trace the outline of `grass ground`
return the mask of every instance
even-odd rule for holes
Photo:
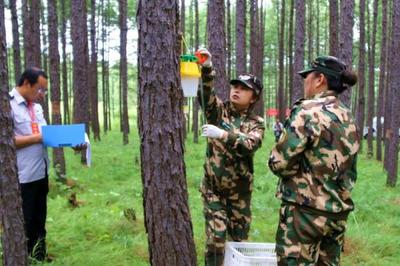
[[[142,191],[139,162],[140,162],[138,135],[130,134],[130,145],[122,146],[122,137],[119,132],[113,131],[102,137],[102,142],[92,143],[93,163],[91,169],[80,165],[79,156],[74,155],[71,149],[66,150],[68,177],[76,182],[72,189],[64,185],[59,185],[52,174],[48,205],[47,232],[48,251],[56,258],[51,265],[148,265],[147,239],[144,227],[142,203]],[[380,163],[361,155],[358,168],[359,172],[358,180],[353,194],[356,205],[354,215],[349,216],[346,244],[342,265],[398,265],[400,261],[400,185],[396,188],[385,187],[386,178]],[[272,132],[267,131],[263,146],[255,157],[255,181],[252,204],[253,220],[249,241],[262,242],[273,242],[277,223],[279,202],[274,196],[277,180],[266,167],[266,160],[273,143]],[[204,265],[202,256],[204,243],[204,223],[202,213],[202,206],[198,189],[202,175],[202,165],[204,158],[205,144],[203,139],[199,144],[194,144],[189,136],[186,145],[186,152],[185,156],[190,205],[199,265]],[[82,206],[74,208],[67,201],[73,191]],[[136,220],[132,219],[134,210]]]

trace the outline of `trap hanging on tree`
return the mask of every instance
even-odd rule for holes
[[[201,76],[197,62],[198,58],[193,55],[188,54],[184,55],[180,55],[180,69],[182,89],[183,89],[184,97],[195,97],[197,94],[197,90],[199,83],[199,79]]]

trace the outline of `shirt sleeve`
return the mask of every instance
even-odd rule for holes
[[[44,114],[42,106],[39,104],[35,104],[34,107],[36,118],[39,125],[42,126],[47,125],[47,123],[44,117]]]
[[[292,111],[290,118],[286,122],[282,134],[278,142],[272,150],[268,161],[268,165],[272,172],[279,177],[284,178],[293,176],[300,169],[300,165],[302,154],[309,144],[311,145],[320,132],[319,127],[313,120],[313,116],[308,112],[300,107],[298,107]]]
[[[241,132],[236,133],[232,131],[228,131],[228,136],[223,140],[227,148],[234,152],[240,157],[246,157],[254,155],[256,150],[261,147],[265,129],[263,121],[260,120],[255,123],[253,127],[249,133],[245,133]]]
[[[214,82],[215,72],[212,67],[202,67],[202,88],[199,87],[198,93],[198,97],[199,103],[203,110],[207,121],[207,123],[216,125],[220,119],[222,112],[223,107],[223,103],[216,95],[214,88]]]

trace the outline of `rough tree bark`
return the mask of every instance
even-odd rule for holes
[[[98,113],[98,89],[97,58],[97,52],[96,29],[96,20],[95,22],[96,14],[96,0],[91,0],[91,11],[90,28],[91,50],[91,55],[90,66],[91,72],[89,76],[90,78],[90,121],[93,133],[94,140],[100,140],[100,129]]]
[[[227,35],[226,34],[227,40],[227,76],[228,80],[231,80],[232,78],[232,72],[231,74],[232,66],[232,46],[231,27],[231,4],[230,0],[227,0],[227,15],[226,13],[227,21],[226,25],[227,31],[226,29]]]
[[[285,16],[285,0],[282,0],[282,2],[280,12],[280,20],[279,41],[279,64],[278,69],[279,67],[278,88],[277,86],[278,92],[277,94],[278,98],[278,103],[279,117],[280,121],[284,121],[286,116],[286,104],[284,100],[284,75],[285,71],[284,66],[284,50]]]
[[[209,0],[208,3],[207,30],[208,44],[209,50],[212,55],[212,60],[215,71],[216,69],[215,87],[217,94],[222,101],[226,101],[229,96],[229,84],[227,80],[226,73],[226,49],[225,26],[225,7],[224,0]]]
[[[199,119],[198,121],[199,115],[199,105],[197,97],[195,97],[193,103],[193,125],[192,123],[193,129],[193,139],[194,143],[198,143],[199,131]],[[194,0],[195,18],[195,50],[197,51],[199,48],[200,39],[199,30],[199,9],[198,0]]]
[[[352,69],[352,59],[353,37],[354,13],[354,6],[355,4],[353,0],[340,1],[340,32],[339,47],[339,51],[338,55],[340,60],[341,60],[347,65],[348,69]],[[341,98],[343,103],[350,108],[351,106],[351,89],[348,89],[341,94]]]
[[[69,125],[71,121],[70,116],[69,100],[68,85],[68,74],[67,63],[66,42],[66,33],[67,23],[66,14],[65,1],[61,1],[61,32],[62,54],[62,80],[63,102],[63,111],[64,123]]]
[[[289,106],[291,106],[293,102],[292,103],[293,85],[294,76],[293,55],[293,46],[294,38],[293,38],[295,33],[293,31],[294,10],[294,0],[290,0],[290,8],[289,23],[289,27],[288,54],[289,59],[288,84],[288,91],[289,89],[288,96]]]
[[[357,125],[359,129],[360,138],[362,138],[364,125],[365,115],[365,0],[360,0],[360,35],[359,46],[358,81],[358,97],[357,102],[358,100],[356,116]],[[362,141],[360,144],[360,152],[362,149]]]
[[[378,161],[382,161],[382,146],[383,130],[383,126],[381,122],[381,117],[383,117],[384,105],[384,93],[386,72],[387,44],[387,0],[382,0],[382,24],[380,57],[380,66],[379,83],[379,87],[377,107],[377,128],[376,151],[376,157]]]
[[[181,0],[181,4],[180,9],[181,10],[180,15],[180,37],[182,38],[181,43],[179,54],[185,54],[187,49],[185,42],[183,42],[183,40],[185,37],[185,29],[186,31],[185,24],[185,9],[186,11],[185,4],[185,0]],[[183,132],[182,131],[185,140],[187,136],[186,124],[187,120],[189,123],[189,119],[186,119],[186,115],[184,115],[182,120],[183,126],[182,128]],[[187,107],[188,107],[188,99],[186,98],[184,98],[184,106]]]
[[[294,67],[294,74],[304,69],[304,50],[305,40],[304,36],[305,26],[305,0],[295,0],[296,15],[295,28],[295,44]],[[291,97],[292,104],[293,103],[300,98],[304,97],[303,86],[303,80],[300,75],[296,74],[293,81],[293,91]]]
[[[108,115],[108,62],[107,62],[105,57],[106,53],[105,48],[107,36],[107,27],[106,12],[104,0],[101,0],[101,16],[102,20],[101,27],[101,42],[102,68],[102,89],[103,111],[103,129],[106,134],[109,129],[109,121],[110,119]]]
[[[394,43],[393,40],[393,29],[392,31],[393,23],[393,16],[392,12],[388,12],[388,40],[387,49],[388,53],[387,60],[387,69],[385,85],[385,97],[384,120],[384,144],[385,148],[384,153],[384,169],[388,170],[389,158],[389,150],[391,130],[392,106],[392,102],[394,98],[392,92],[391,79],[393,75],[393,71],[392,66],[393,56],[389,56],[389,51],[392,51]],[[388,0],[388,10],[393,10],[393,0]]]
[[[47,22],[44,14],[44,10],[45,8],[41,1],[40,3],[40,15],[41,19],[40,32],[40,36],[42,37],[41,50],[42,69],[47,73],[49,73],[48,68],[48,37],[45,28]],[[44,99],[39,101],[43,109],[43,111],[44,117],[46,121],[50,121],[49,102],[49,95],[47,94],[42,98]]]
[[[237,0],[236,3],[236,76],[246,73],[246,0]]]
[[[49,72],[50,76],[50,80],[52,112],[52,124],[61,125],[62,121],[60,103],[61,98],[60,87],[60,57],[58,47],[58,27],[57,4],[57,0],[47,0],[48,12],[48,24],[49,48],[50,70]],[[63,148],[53,148],[53,165],[55,169],[56,174],[59,179],[64,180],[66,171],[65,164],[64,152]]]
[[[258,20],[258,26],[257,39],[259,44],[257,52],[258,56],[257,61],[257,71],[255,72],[256,76],[260,79],[262,85],[263,83],[264,85],[264,64],[265,42],[265,37],[264,39],[265,33],[265,21],[264,2],[265,1],[261,0],[261,5],[259,9]],[[265,115],[265,90],[263,90],[258,101],[256,103],[254,109],[255,113],[262,117],[266,116]]]
[[[127,43],[127,34],[128,30],[127,23],[127,0],[120,0],[119,3],[120,25],[120,52],[121,56],[120,63],[120,77],[122,88],[122,120],[123,142],[124,146],[129,143],[129,128],[128,105],[128,89],[127,66],[127,49],[126,51]]]
[[[372,36],[370,42],[369,65],[369,72],[368,77],[369,75],[368,90],[368,112],[367,116],[368,136],[367,142],[368,144],[368,156],[371,157],[373,156],[373,119],[375,112],[375,49],[376,37],[377,27],[378,5],[378,0],[374,0],[373,9],[373,23]]]
[[[339,42],[338,36],[339,20],[338,5],[338,1],[336,0],[329,0],[329,54],[333,56],[338,56]]]
[[[255,75],[256,75],[256,77],[259,72],[258,60],[259,52],[259,25],[260,25],[258,21],[259,20],[258,11],[258,1],[256,0],[250,0],[250,72]],[[258,103],[255,104],[254,112],[258,115],[263,115],[262,113],[260,114],[258,109],[257,107]]]
[[[0,137],[0,160],[1,164],[0,171],[0,221],[3,255],[3,265],[8,266],[20,265],[23,266],[28,265],[28,255],[24,227],[22,204],[20,193],[16,160],[16,151],[14,141],[13,123],[10,108],[8,90],[8,78],[6,36],[4,14],[4,0],[0,0]]]
[[[313,38],[314,38],[313,33],[314,29],[313,28],[313,22],[315,19],[313,12],[313,0],[308,0],[307,3],[307,11],[308,27],[307,31],[308,35],[308,41],[307,39],[308,47],[308,63],[310,64],[314,58],[313,53],[313,45],[314,47]]]
[[[10,0],[10,6],[12,23],[13,41],[13,56],[14,68],[15,84],[18,84],[19,78],[21,75],[21,62],[20,47],[19,36],[18,17],[16,5],[16,0]]]
[[[73,50],[73,89],[74,93],[73,116],[73,123],[85,123],[86,127],[86,132],[89,132],[89,100],[88,93],[89,89],[88,74],[89,61],[88,48],[88,41],[86,2],[85,0],[71,0],[71,35]],[[82,163],[86,163],[85,153],[83,150],[81,158]]]
[[[32,67],[36,67],[41,68],[41,61],[40,28],[40,0],[22,0],[23,27],[24,42],[25,62],[25,68]]]
[[[320,54],[320,20],[320,2],[318,1],[316,1],[316,52],[316,56],[319,56]]]
[[[141,169],[144,191],[143,195],[144,201],[145,222],[148,238],[150,261],[152,265],[196,265],[196,255],[189,209],[186,182],[185,166],[183,156],[184,151],[183,147],[184,139],[182,133],[182,116],[183,93],[180,87],[178,33],[179,8],[177,0],[171,0],[162,2],[151,0],[140,0],[138,4],[137,21],[139,34],[138,49],[139,118],[139,132],[141,140]]]
[[[400,49],[397,48],[400,46],[400,0],[393,0],[392,19],[392,47],[397,47],[391,50],[391,56],[393,57],[391,61],[391,69],[392,73],[390,81],[390,85],[392,92],[393,99],[391,109],[392,107],[392,114],[397,114],[391,116],[391,121],[389,133],[389,146],[387,147],[388,151],[388,161],[387,168],[388,172],[387,181],[387,185],[392,187],[396,186],[398,173],[398,164],[399,142],[399,136],[400,116],[398,115],[400,112],[400,75],[397,74],[397,72],[400,68]]]

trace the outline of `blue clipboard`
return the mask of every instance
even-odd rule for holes
[[[43,145],[50,147],[73,147],[85,143],[85,124],[72,124],[70,125],[49,125],[41,127],[42,133]]]

